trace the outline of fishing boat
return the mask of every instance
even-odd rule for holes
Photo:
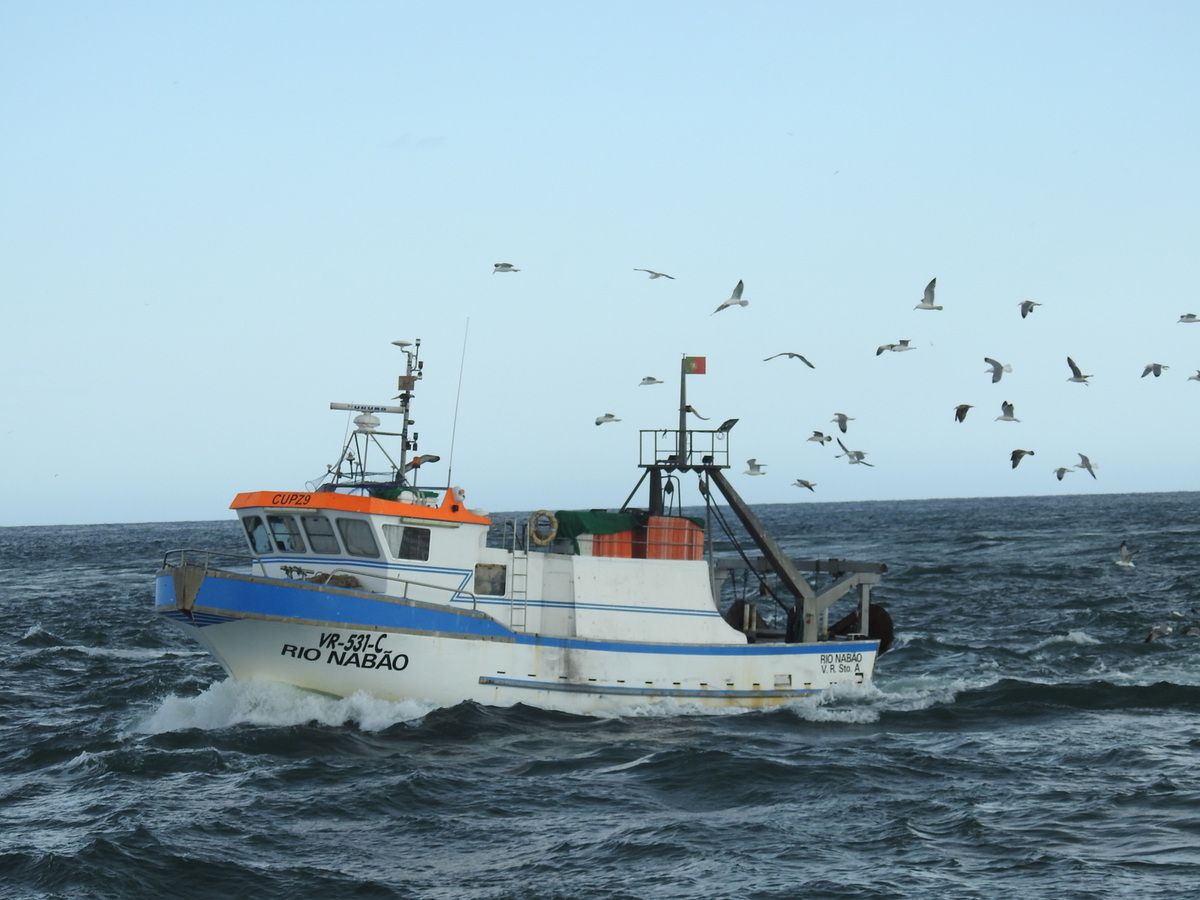
[[[600,510],[543,509],[528,515],[497,518],[468,505],[463,488],[427,477],[440,458],[420,451],[413,412],[416,389],[426,373],[418,341],[394,341],[406,358],[394,405],[331,402],[330,408],[353,414],[353,427],[327,476],[300,489],[239,492],[231,502],[248,552],[236,554],[188,547],[167,552],[156,578],[155,611],[203,645],[234,679],[264,679],[341,697],[361,692],[385,699],[506,706],[519,703],[580,714],[608,715],[659,709],[672,712],[774,707],[839,686],[870,684],[878,657],[892,641],[892,619],[870,596],[887,566],[839,559],[789,559],[726,477],[734,419],[708,431],[687,427],[687,377],[705,373],[705,357],[683,357],[678,427],[640,431],[639,479],[620,508]],[[684,481],[695,479],[700,503],[682,506]],[[399,431],[382,431],[380,415],[399,416]],[[851,608],[831,624],[831,608],[845,597]]]

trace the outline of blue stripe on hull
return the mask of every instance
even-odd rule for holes
[[[353,594],[291,586],[284,582],[213,577],[204,579],[195,599],[195,605],[227,613],[340,623],[346,627],[377,627],[411,631],[440,632],[472,637],[512,637],[512,633],[493,619],[448,607],[432,608],[393,599],[377,600]],[[156,585],[156,605],[175,608],[174,585],[170,575],[159,575]]]

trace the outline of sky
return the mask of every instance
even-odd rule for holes
[[[1197,490],[1200,328],[1177,320],[1199,310],[1196,241],[1200,213],[1198,8],[1190,3],[604,3],[0,3],[0,464],[10,473],[0,525],[222,519],[237,491],[302,489],[338,457],[348,419],[329,402],[389,403],[404,362],[391,340],[421,338],[425,372],[413,408],[422,451],[442,456],[427,477],[464,486],[472,507],[495,510],[620,506],[638,478],[639,431],[677,423],[679,358],[705,355],[708,374],[688,377],[688,399],[713,425],[733,416],[731,481],[751,503]],[[837,412],[855,417],[843,439],[875,465],[853,467],[807,437]],[[1058,483],[1051,470],[1076,463],[1080,451],[1099,464],[1096,480],[1078,469]],[[943,311],[912,310],[933,276]],[[749,305],[712,313],[741,279]],[[1089,386],[1067,383],[1069,354],[1094,378]],[[1010,363],[1014,372],[992,385],[983,357]],[[876,356],[877,346],[904,338],[917,349]],[[1014,402],[1019,423],[994,422],[1003,400]],[[803,353],[816,367],[764,357],[787,350]],[[1171,366],[1159,379],[1139,377],[1149,361]],[[1013,471],[1008,454],[1017,447],[1036,451]],[[762,478],[742,474],[749,457],[767,464]],[[1044,304],[1023,321],[1017,305],[1027,298]],[[975,404],[964,423],[952,420],[957,403]],[[650,281],[636,266],[675,275]],[[521,272],[492,274],[502,260]],[[622,421],[594,426],[605,411]]]

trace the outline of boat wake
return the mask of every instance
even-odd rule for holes
[[[346,698],[337,698],[274,682],[227,679],[213,684],[198,695],[185,697],[172,694],[162,699],[157,708],[131,729],[137,734],[158,734],[196,729],[211,731],[244,725],[261,726],[286,726],[316,724],[334,727],[353,725],[367,732],[381,731],[398,724],[416,722],[438,707],[434,704],[415,700],[387,701],[360,692]]]

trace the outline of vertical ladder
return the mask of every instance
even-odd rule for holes
[[[510,629],[525,631],[527,626],[527,607],[529,552],[527,547],[523,548],[517,546],[517,530],[514,526],[511,550],[510,589]]]

